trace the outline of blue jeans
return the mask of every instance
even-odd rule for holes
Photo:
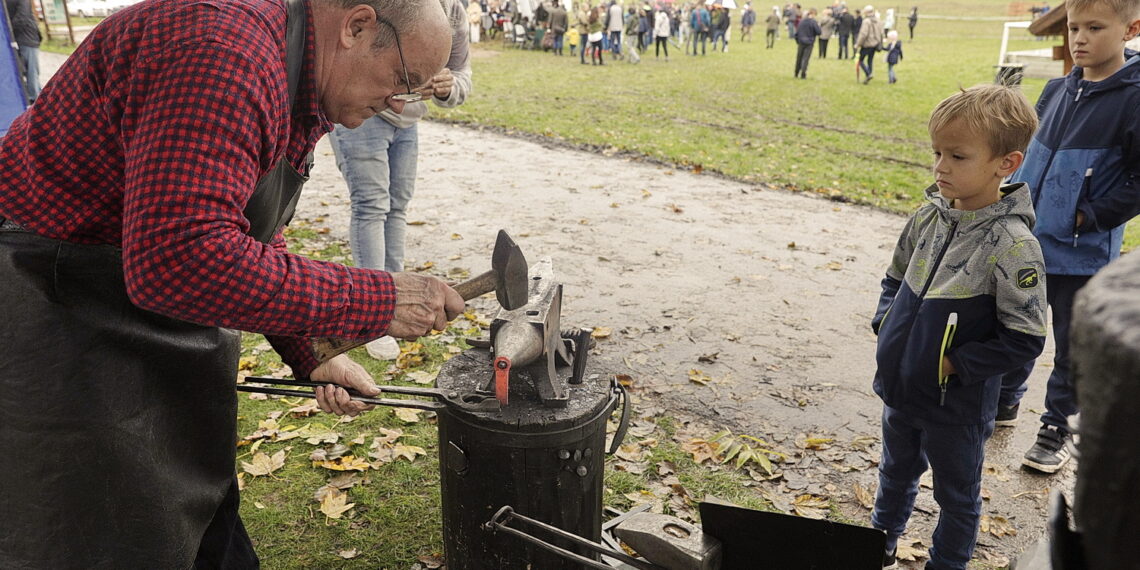
[[[1043,424],[1054,426],[1068,430],[1067,418],[1079,411],[1076,394],[1070,371],[1069,332],[1075,295],[1089,280],[1092,276],[1079,276],[1046,274],[1046,290],[1047,302],[1051,309],[1051,316],[1055,347],[1054,367],[1048,379],[1045,405],[1046,411],[1041,418]],[[1036,361],[1030,361],[1021,368],[1003,376],[998,405],[1007,407],[1019,403],[1027,388],[1027,382]]]
[[[38,59],[39,47],[19,46],[18,52],[25,65],[25,91],[29,102],[34,102],[40,91],[39,68],[39,57]]]
[[[418,144],[417,126],[399,129],[376,115],[354,130],[337,125],[330,138],[337,164],[348,186],[351,204],[350,239],[354,262],[359,267],[395,272],[403,270],[406,225],[406,209],[413,195],[417,168]]]
[[[873,527],[887,532],[887,550],[895,548],[899,537],[904,533],[917,495],[920,477],[929,465],[934,473],[934,496],[941,510],[933,536],[929,567],[944,570],[964,570],[972,557],[981,513],[981,485],[986,441],[992,434],[995,424],[955,425],[935,424],[884,405],[882,420],[882,458],[879,469],[879,485],[871,520]]]

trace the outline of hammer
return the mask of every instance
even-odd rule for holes
[[[471,279],[457,284],[454,288],[466,302],[494,290],[498,301],[506,310],[513,310],[527,304],[528,282],[528,265],[521,250],[505,230],[499,230],[492,256],[491,269]],[[372,339],[317,338],[311,341],[315,357],[322,363],[344,352],[367,343]]]

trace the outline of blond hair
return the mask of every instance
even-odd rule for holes
[[[1067,0],[1065,4],[1066,10],[1070,13],[1075,10],[1086,10],[1098,4],[1104,5],[1119,17],[1126,24],[1140,17],[1140,0]]]
[[[1038,125],[1038,119],[1032,106],[1019,89],[1004,85],[986,84],[963,89],[940,102],[933,111],[928,123],[928,129],[931,135],[957,120],[964,121],[970,131],[985,139],[994,156],[1003,156],[1015,151],[1025,152]]]

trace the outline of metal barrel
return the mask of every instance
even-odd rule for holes
[[[504,532],[492,532],[484,524],[507,504],[519,513],[595,542],[600,541],[602,521],[602,493],[607,421],[620,399],[606,375],[588,373],[583,383],[571,386],[566,408],[545,407],[532,386],[526,369],[512,373],[509,404],[498,411],[480,411],[449,405],[438,411],[443,535],[448,568],[453,570],[578,569],[580,565]],[[438,388],[472,394],[492,371],[492,358],[486,349],[471,349],[446,362],[437,379]],[[554,544],[595,560],[598,554],[555,537],[541,537]]]

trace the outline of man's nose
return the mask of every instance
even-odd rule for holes
[[[404,111],[405,102],[390,96],[387,100],[387,104],[392,111],[397,114],[402,114],[403,109]]]

